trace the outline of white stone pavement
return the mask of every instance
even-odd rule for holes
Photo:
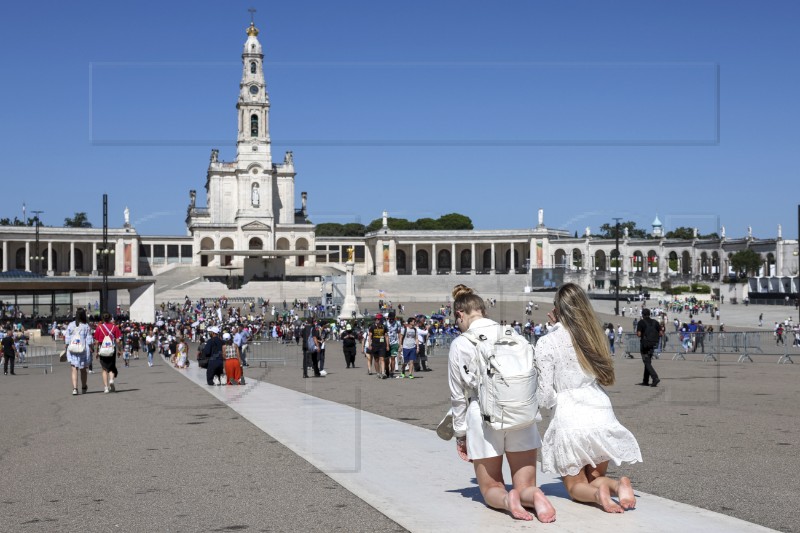
[[[473,467],[457,458],[453,443],[440,440],[432,431],[270,384],[251,379],[246,386],[207,386],[204,370],[194,365],[182,374],[357,496],[408,530],[414,532],[521,531],[533,527],[540,531],[586,532],[589,528],[597,532],[751,532],[772,530],[727,516],[637,491],[637,509],[618,515],[606,514],[597,508],[569,501],[558,477],[538,472],[538,482],[557,510],[557,520],[553,525],[513,521],[509,515],[492,510],[484,505],[475,481]]]

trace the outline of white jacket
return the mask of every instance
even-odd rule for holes
[[[468,390],[464,378],[465,366],[469,365],[478,348],[462,335],[453,340],[450,347],[448,365],[448,377],[451,394],[451,401],[454,433],[455,437],[462,437],[466,435],[466,414],[469,398],[477,399],[476,391]],[[477,336],[483,334],[493,342],[496,340],[498,323],[488,318],[479,318],[472,322],[468,331],[473,333]]]

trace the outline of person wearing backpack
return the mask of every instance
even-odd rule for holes
[[[533,508],[539,521],[550,522],[555,521],[555,510],[536,484],[536,464],[537,450],[542,444],[534,419],[537,409],[532,405],[530,423],[510,429],[497,429],[487,414],[482,412],[481,391],[485,385],[480,368],[486,369],[482,362],[476,366],[476,361],[484,361],[482,351],[488,345],[494,346],[501,329],[516,341],[514,331],[504,329],[496,322],[485,317],[485,301],[471,289],[463,285],[457,285],[453,290],[453,310],[457,327],[463,334],[452,340],[448,360],[448,377],[451,395],[452,435],[456,437],[457,453],[462,460],[472,462],[481,493],[487,506],[508,511],[515,519],[532,520],[533,516],[526,508]],[[512,476],[513,489],[506,491],[502,471],[504,454],[508,460]],[[529,350],[530,361],[529,373],[533,371],[532,348],[523,338],[519,337]],[[535,382],[530,395],[535,397]],[[479,344],[474,343],[479,338]]]
[[[66,355],[71,368],[72,395],[78,395],[78,377],[79,373],[82,386],[82,393],[85,395],[88,389],[87,380],[87,372],[92,359],[92,348],[91,350],[92,336],[88,324],[86,311],[82,308],[76,310],[75,320],[67,326],[65,333]]]
[[[112,321],[111,315],[107,312],[102,313],[102,321],[95,330],[93,337],[96,355],[101,364],[104,387],[104,393],[115,392],[115,379],[118,374],[116,366],[116,359],[121,355],[120,344],[122,335],[120,330]]]
[[[635,507],[635,496],[629,479],[625,477],[616,480],[605,475],[610,460],[618,466],[642,461],[640,449],[634,436],[616,419],[608,396],[601,386],[613,386],[615,379],[614,364],[610,354],[608,342],[586,294],[577,284],[565,283],[556,292],[553,310],[548,316],[554,324],[549,333],[540,339],[536,349],[536,360],[540,373],[538,397],[540,406],[555,410],[543,440],[542,471],[555,473],[561,477],[565,487],[573,500],[598,504],[608,513],[620,513]],[[617,495],[619,503],[611,499],[611,495]]]
[[[207,329],[210,337],[206,342],[203,351],[204,355],[207,359],[206,376],[208,386],[213,386],[217,384],[222,385],[221,378],[223,371],[223,343],[219,336],[221,330],[216,326],[212,326]],[[216,384],[214,380],[215,376],[218,379]]]
[[[158,337],[157,332],[155,328],[151,327],[147,334],[145,338],[145,350],[147,354],[148,366],[151,367],[153,366],[153,360],[154,354],[157,349],[157,345]]]
[[[312,368],[314,373],[314,377],[322,377],[319,369],[318,352],[321,341],[320,334],[313,319],[307,319],[306,323],[301,330],[303,358],[303,378],[308,378],[308,369]]]
[[[646,386],[656,387],[660,381],[657,373],[652,365],[652,359],[654,355],[654,351],[658,347],[660,338],[663,333],[662,329],[659,323],[650,317],[650,310],[645,307],[642,311],[642,320],[640,320],[636,330],[636,334],[640,339],[640,351],[644,365],[643,381],[639,385]],[[689,338],[688,332],[685,338]],[[687,352],[686,344],[684,346]],[[649,382],[652,377],[652,383]]]

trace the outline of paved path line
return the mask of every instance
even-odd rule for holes
[[[376,509],[411,532],[521,531],[534,526],[540,531],[585,532],[589,526],[595,532],[692,532],[713,533],[774,531],[745,521],[637,491],[637,509],[620,515],[605,514],[599,509],[570,501],[558,477],[538,472],[538,482],[557,510],[557,522],[551,525],[533,524],[512,520],[509,515],[492,510],[484,505],[475,481],[472,466],[460,460],[455,453],[453,442],[442,441],[432,431],[250,378],[246,386],[207,386],[204,371],[195,364],[182,373],[222,402]],[[313,388],[314,378],[305,381]],[[253,450],[254,457],[258,458],[258,450]],[[506,481],[511,480],[506,469]]]

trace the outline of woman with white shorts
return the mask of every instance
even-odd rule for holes
[[[533,516],[526,508],[533,508],[539,522],[554,522],[555,510],[542,492],[536,485],[536,467],[537,449],[541,447],[541,440],[536,424],[513,430],[496,430],[483,421],[477,400],[477,393],[468,387],[463,374],[465,366],[470,364],[477,348],[465,336],[459,336],[451,344],[448,361],[454,435],[456,436],[457,452],[462,459],[473,463],[480,490],[487,505],[494,508],[506,510],[516,519],[532,520]],[[453,288],[453,308],[456,324],[462,333],[469,331],[477,335],[493,335],[498,325],[495,321],[486,318],[484,300],[463,284]],[[503,455],[507,457],[512,476],[513,488],[507,492],[502,473]]]

